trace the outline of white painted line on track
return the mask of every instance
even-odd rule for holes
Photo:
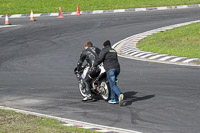
[[[1,26],[0,27],[1,28],[15,27],[19,25],[3,25]]]
[[[63,118],[49,115],[42,114],[34,112],[28,111],[17,109],[12,108],[3,106],[0,106],[0,109],[9,110],[10,110],[20,113],[34,115],[36,116],[49,118],[56,119],[58,120],[67,123],[64,125],[68,126],[66,124],[82,125],[84,126],[79,128],[87,128],[91,129],[96,128],[104,130],[109,130],[110,132],[123,133],[143,133],[141,132],[140,132],[132,130],[125,129],[112,127],[106,126],[95,124],[79,121],[74,120],[70,119]]]

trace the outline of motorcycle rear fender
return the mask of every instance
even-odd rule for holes
[[[106,72],[102,73],[101,73],[98,78],[99,82],[100,81],[107,78]]]

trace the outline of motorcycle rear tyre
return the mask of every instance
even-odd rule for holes
[[[110,95],[111,91],[109,84],[107,80],[104,80],[102,81],[100,86],[103,86],[104,90],[104,94],[100,94],[102,98],[106,101],[108,101],[110,99]]]

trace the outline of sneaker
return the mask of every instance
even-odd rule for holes
[[[86,101],[94,99],[90,96],[86,96],[88,97],[84,97],[82,100],[82,101]]]
[[[124,95],[122,94],[120,94],[119,99],[119,103],[121,107],[123,105]]]
[[[114,99],[112,99],[107,102],[113,104],[117,103],[118,102]]]

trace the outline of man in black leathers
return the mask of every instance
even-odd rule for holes
[[[86,50],[83,50],[80,56],[80,58],[77,65],[77,70],[80,71],[83,63],[85,61],[89,64],[90,68],[89,72],[88,72],[86,77],[85,79],[86,83],[86,87],[88,95],[87,97],[83,98],[83,101],[92,100],[91,89],[90,83],[91,79],[91,78],[90,74],[91,76],[94,72],[95,74],[96,69],[97,68],[93,67],[92,66],[97,59],[101,50],[98,48],[93,46],[92,42],[88,41],[90,42],[86,42],[84,45],[84,49]]]

